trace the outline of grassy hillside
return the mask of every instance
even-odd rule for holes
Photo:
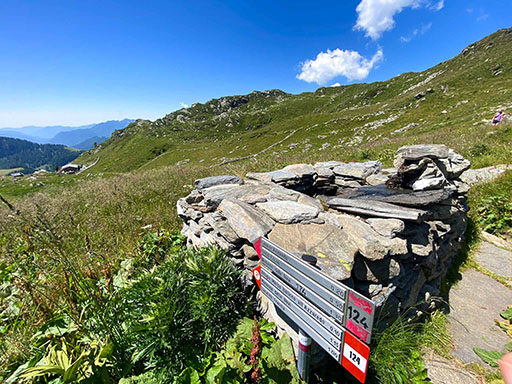
[[[444,143],[474,160],[475,165],[487,165],[494,161],[505,162],[511,158],[508,146],[512,139],[512,133],[509,129],[490,127],[488,123],[498,106],[512,112],[512,29],[504,29],[468,47],[455,57],[421,73],[405,73],[387,81],[368,84],[357,84],[331,88],[320,88],[316,92],[293,95],[277,90],[254,92],[248,95],[225,97],[179,110],[153,122],[140,120],[119,131],[96,149],[84,153],[78,161],[87,164],[99,159],[92,172],[122,172],[178,164],[213,166],[244,157],[279,157],[292,161],[303,158],[324,158],[349,159],[371,157],[390,161],[392,152],[401,145],[415,143]]]
[[[60,145],[37,144],[24,140],[2,137],[0,137],[0,169],[5,169],[20,168],[25,172],[29,173],[37,169],[45,169],[50,171],[54,171],[56,167],[59,167],[73,160],[79,155],[80,151]]]

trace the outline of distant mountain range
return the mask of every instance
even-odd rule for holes
[[[47,144],[39,144],[20,139],[0,137],[0,169],[17,169],[22,168],[23,173],[30,173],[37,169],[45,169],[49,171],[55,171],[56,168],[74,160],[81,152],[78,150],[61,145]]]
[[[31,126],[16,128],[0,128],[0,137],[4,137],[15,138],[29,141],[40,144],[59,144],[83,150],[94,148],[94,143],[98,144],[104,141],[116,130],[122,129],[134,121],[130,119],[124,119],[120,121],[113,120],[100,123],[74,127],[66,126],[49,126],[45,127]]]

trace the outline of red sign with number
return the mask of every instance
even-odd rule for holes
[[[342,356],[342,366],[348,370],[352,375],[362,383],[364,383],[366,378],[370,348],[363,342],[349,332],[346,332],[345,335]]]
[[[261,266],[258,266],[252,270],[252,273],[260,290],[261,290]]]

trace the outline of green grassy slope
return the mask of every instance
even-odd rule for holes
[[[499,105],[512,113],[512,29],[501,30],[466,48],[456,57],[420,73],[405,73],[387,81],[330,88],[320,88],[316,92],[293,95],[277,90],[254,92],[248,95],[225,97],[179,110],[153,122],[140,120],[115,133],[97,149],[83,154],[77,161],[87,164],[100,159],[91,172],[122,172],[178,164],[216,165],[230,159],[253,155],[273,144],[278,144],[257,157],[277,156],[295,161],[302,158],[324,158],[349,159],[370,157],[391,160],[391,151],[404,144],[419,143],[442,143],[454,148],[470,158],[478,165],[509,161],[510,157],[509,144],[512,139],[511,129],[489,127],[488,122]]]

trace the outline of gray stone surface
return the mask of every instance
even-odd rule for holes
[[[485,241],[480,244],[477,252],[475,254],[476,261],[486,269],[500,276],[512,278],[512,252],[496,246]]]
[[[397,261],[391,258],[380,261],[373,262],[365,259],[359,256],[356,259],[353,270],[353,274],[355,278],[361,281],[365,281],[377,283],[385,282],[399,275],[401,270],[400,265]]]
[[[228,175],[221,176],[214,176],[195,180],[195,189],[201,189],[208,188],[214,186],[228,184],[243,184],[243,180],[239,177]]]
[[[483,380],[472,373],[466,370],[458,363],[452,360],[448,360],[431,352],[427,352],[424,356],[425,367],[427,368],[429,378],[433,384],[484,384]]]
[[[293,164],[295,165],[290,165],[282,169],[285,171],[290,172],[294,174],[298,177],[305,177],[309,176],[311,177],[316,173],[315,169],[312,165],[306,164]]]
[[[512,164],[504,164],[500,165],[476,169],[469,169],[463,172],[460,177],[461,180],[471,185],[474,185],[483,182],[487,182],[495,179],[502,175],[505,171],[512,168]]]
[[[413,190],[416,191],[422,191],[436,189],[440,188],[446,183],[446,179],[443,177],[434,177],[436,178],[417,179],[412,185]]]
[[[412,161],[420,160],[424,158],[438,159],[443,158],[447,158],[449,155],[449,148],[444,145],[435,145],[431,144],[429,145],[415,145],[402,147],[397,150],[397,157],[394,162],[394,166],[398,168],[402,165],[404,160],[414,160]]]
[[[379,171],[382,167],[382,163],[378,161],[370,161],[363,163],[349,163],[341,165],[336,166],[333,170],[334,173],[339,176],[358,178],[363,180],[367,177]]]
[[[383,173],[379,173],[368,176],[366,179],[367,184],[368,184],[372,186],[382,185],[386,183],[389,179],[389,175]]]
[[[286,249],[299,255],[306,253],[310,254],[316,257],[318,261],[317,266],[323,271],[335,279],[342,280],[349,278],[357,251],[356,245],[351,242],[345,232],[333,225],[327,224],[322,225],[314,224],[295,224],[289,225],[277,224],[269,235],[269,239]]]
[[[495,324],[495,320],[500,318],[499,314],[512,302],[512,290],[495,281],[490,277],[474,270],[468,270],[463,273],[462,279],[456,286],[450,290],[449,299],[450,310],[448,328],[456,347],[451,354],[465,363],[477,362],[484,363],[474,352],[472,348],[476,347],[489,350],[505,351],[505,346],[510,340],[506,334]]]
[[[272,181],[277,183],[286,181],[297,178],[296,177],[294,173],[282,170],[275,170],[277,171],[268,172],[267,174],[272,177],[271,178]]]
[[[428,213],[425,211],[412,208],[405,208],[392,204],[366,199],[365,200],[361,199],[360,200],[340,198],[333,198],[325,201],[328,206],[340,211],[366,215],[371,217],[394,218],[406,220],[419,221]]]
[[[318,208],[292,201],[268,201],[270,202],[256,204],[256,206],[277,222],[287,224],[311,220],[317,217],[319,213],[319,209]]]
[[[403,221],[398,219],[390,219],[372,218],[368,218],[367,221],[375,231],[381,235],[386,237],[393,238],[398,234],[402,233],[405,229],[405,225]]]
[[[274,227],[274,221],[262,212],[254,208],[248,204],[241,201],[233,200],[223,200],[218,209],[226,218],[229,225],[239,237],[247,240],[252,243],[260,237],[265,236]]]
[[[362,255],[366,258],[373,261],[383,259],[391,255],[403,255],[408,252],[406,240],[397,238],[391,239],[380,235],[368,224],[361,220],[349,215],[338,215],[338,221],[342,227],[343,231],[346,235],[357,247]]]
[[[339,195],[339,197],[361,200],[372,200],[409,207],[420,207],[443,202],[453,195],[453,191],[448,189],[425,191],[419,191],[413,192],[409,190],[397,190],[389,189],[384,186],[365,186],[355,190],[342,191]]]

